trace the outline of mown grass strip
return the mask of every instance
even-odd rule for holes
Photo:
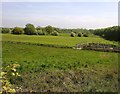
[[[3,41],[6,43],[19,44],[33,45],[40,46],[49,47],[58,48],[62,48],[73,49],[74,47],[75,46],[71,47],[62,45],[48,44],[44,44],[34,43],[27,42],[23,42],[9,41]],[[88,48],[84,48],[80,50],[90,50],[95,51],[108,52],[113,52],[120,53],[120,51],[116,51],[112,50],[114,51],[101,49]]]

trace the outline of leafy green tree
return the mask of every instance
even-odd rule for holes
[[[42,27],[38,26],[37,25],[36,30],[41,30]]]
[[[60,33],[60,29],[56,27],[53,27],[53,29],[59,33]]]
[[[46,25],[45,30],[48,34],[51,34],[54,30],[52,26],[47,26]]]
[[[115,26],[111,27],[99,29],[94,30],[94,34],[97,35],[98,35],[108,40],[116,41],[120,41],[120,36],[119,38],[120,34],[120,26]]]
[[[60,34],[56,31],[55,31],[51,33],[51,35],[56,36],[58,36]]]
[[[37,30],[37,35],[45,35],[45,32],[41,30]]]
[[[8,28],[2,28],[1,32],[4,33],[10,33],[12,31]]]
[[[36,34],[36,30],[33,24],[26,24],[26,26],[24,30],[25,32],[25,34],[30,35],[35,35]]]
[[[71,32],[70,36],[73,37],[75,37],[75,33],[73,32]]]
[[[82,37],[83,36],[81,32],[79,32],[78,35],[78,37]]]
[[[88,34],[86,33],[83,34],[84,37],[88,37]]]
[[[12,34],[23,34],[24,32],[23,28],[17,27],[16,27],[12,30]]]
[[[43,30],[41,31],[46,32],[44,27],[38,26],[36,28],[37,32],[39,30]]]

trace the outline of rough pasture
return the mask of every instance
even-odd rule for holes
[[[21,75],[21,78],[12,80],[13,84],[14,82],[14,87],[20,87],[21,89],[16,88],[17,91],[28,92],[32,91],[41,92],[49,91],[54,92],[58,91],[61,92],[86,92],[90,91],[97,92],[117,92],[118,86],[117,88],[118,82],[118,73],[117,69],[118,59],[118,53],[104,52],[89,51],[83,50],[68,49],[62,48],[55,48],[39,46],[34,45],[18,44],[13,43],[3,42],[3,65],[4,67],[8,65],[13,63],[17,63],[21,65],[21,66],[18,70]]]

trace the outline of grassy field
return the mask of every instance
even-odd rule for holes
[[[33,36],[25,35],[21,35],[23,36],[19,35],[5,34],[2,35],[2,37],[3,41],[8,41],[23,42],[37,43],[42,44],[51,44],[56,45],[67,46],[72,47],[79,43],[98,43],[113,44],[118,45],[118,44],[117,42],[109,41],[99,37],[73,37],[61,35],[62,36],[41,36],[31,35]]]
[[[3,67],[8,66],[6,65],[17,63],[21,66],[18,70],[22,77],[18,78],[10,79],[17,91],[26,92],[34,91],[35,92],[44,92],[48,91],[55,92],[93,92],[117,92],[118,87],[118,53],[108,52],[102,52],[83,50],[79,50],[63,48],[56,48],[48,47],[33,45],[20,44],[7,42],[6,41],[27,42],[33,43],[52,44],[64,45],[73,46],[77,43],[80,42],[86,42],[84,41],[93,42],[100,42],[113,43],[110,41],[108,41],[101,38],[96,37],[96,38],[91,37],[85,38],[80,38],[76,37],[74,38],[67,36],[57,36],[59,37],[51,36],[40,36],[14,35],[4,34],[3,37],[2,42],[3,40],[2,45]],[[19,89],[17,88],[16,87],[19,87]]]

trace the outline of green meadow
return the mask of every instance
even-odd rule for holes
[[[28,36],[30,35],[21,35],[23,36],[8,34],[3,34],[2,39],[4,41],[8,41],[23,42],[37,43],[42,44],[50,44],[64,46],[72,47],[79,43],[100,43],[111,44],[118,45],[118,42],[105,40],[105,39],[95,36],[91,37],[76,37],[78,36],[74,37],[70,37],[70,35],[68,34],[61,34],[61,36],[54,36],[48,35],[44,36],[40,35],[42,36],[37,35],[39,36],[34,35]]]

